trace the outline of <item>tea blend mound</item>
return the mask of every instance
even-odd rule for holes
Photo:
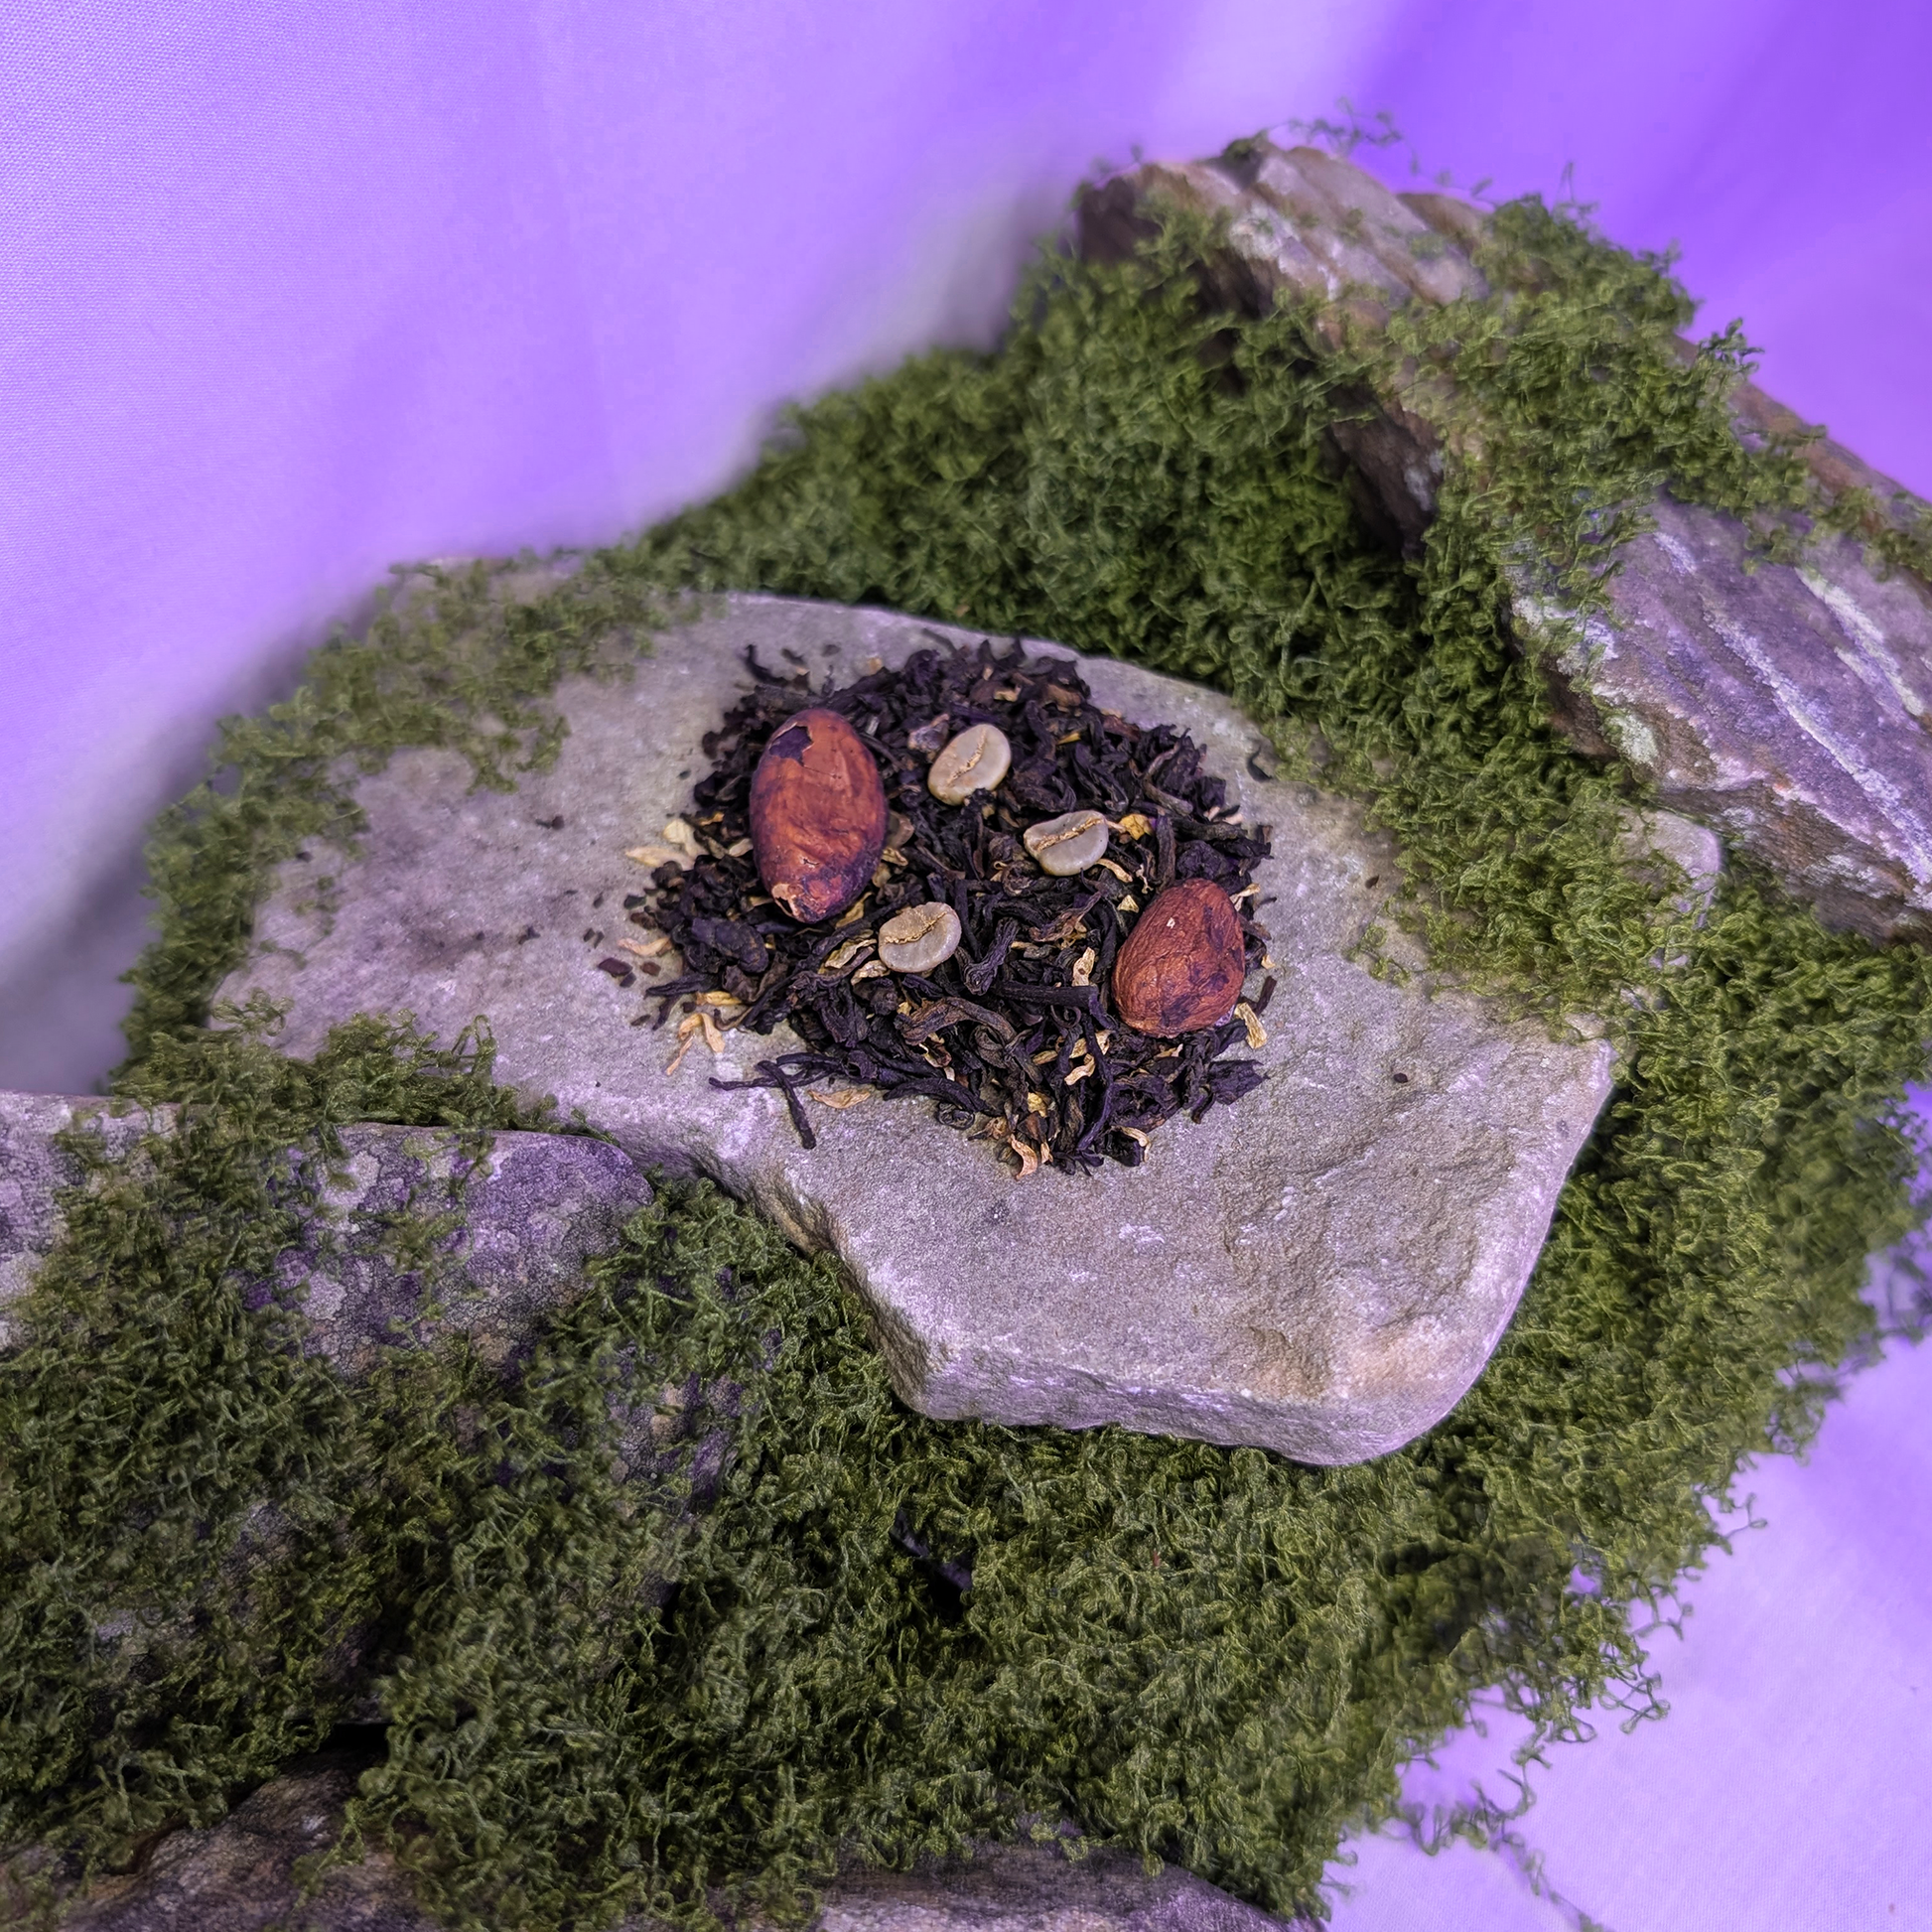
[[[714,766],[694,787],[691,852],[656,865],[652,892],[625,900],[634,923],[658,927],[678,949],[685,971],[651,992],[661,1028],[681,1003],[686,1035],[705,1024],[768,1033],[787,1023],[806,1044],[758,1062],[754,1080],[712,1084],[779,1088],[804,1146],[816,1144],[804,1091],[837,1105],[859,1082],[893,1098],[931,1098],[941,1122],[1003,1144],[1024,1176],[1045,1164],[1091,1172],[1106,1158],[1137,1167],[1153,1131],[1181,1111],[1196,1120],[1256,1088],[1263,1073],[1230,1049],[1257,1042],[1274,978],[1228,1019],[1173,1041],[1123,1027],[1109,993],[1114,960],[1146,905],[1176,880],[1212,880],[1236,902],[1249,972],[1266,968],[1267,929],[1255,920],[1253,867],[1269,854],[1268,828],[1246,826],[1186,733],[1164,725],[1141,727],[1098,707],[1074,665],[987,641],[976,649],[933,648],[840,688],[813,692],[807,670],[776,674],[747,652],[755,687],[702,743]],[[765,893],[752,855],[751,778],[773,732],[809,705],[850,722],[876,758],[892,813],[886,849],[867,892],[835,919],[800,925]],[[933,759],[974,725],[994,725],[1011,744],[1011,764],[996,789],[943,803],[926,783]],[[895,971],[880,958],[880,928],[897,913],[931,904],[950,906],[961,931],[955,950],[927,972]],[[1110,830],[1105,855],[1073,876],[1049,875],[1029,852],[1024,835],[1041,822],[1081,810],[1102,813]]]

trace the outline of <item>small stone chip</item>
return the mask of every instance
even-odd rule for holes
[[[886,966],[897,972],[926,974],[951,957],[961,942],[962,931],[959,918],[950,905],[935,899],[904,909],[883,923],[879,933],[879,956]]]
[[[926,777],[929,791],[944,804],[965,803],[975,791],[996,789],[1006,775],[1011,763],[1011,746],[1005,734],[990,724],[976,724],[950,739],[937,754]]]
[[[1045,873],[1057,877],[1072,877],[1102,860],[1110,837],[1106,818],[1097,811],[1083,807],[1030,827],[1023,836],[1026,847]]]

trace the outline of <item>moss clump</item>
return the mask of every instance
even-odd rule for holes
[[[317,691],[225,740],[235,775],[162,826],[163,938],[144,966],[129,1091],[210,1102],[207,1127],[74,1205],[74,1233],[37,1292],[41,1339],[0,1373],[0,1432],[34,1446],[0,1490],[11,1716],[1,1826],[112,1861],[173,1817],[206,1816],[342,1713],[305,1590],[377,1626],[387,1754],[365,1781],[355,1829],[390,1841],[452,1923],[502,1928],[608,1924],[632,1905],[701,1917],[708,1886],[787,1904],[842,1847],[888,1863],[1061,1814],[1276,1908],[1309,1907],[1343,1825],[1393,1806],[1398,1766],[1489,1685],[1558,1735],[1605,1689],[1648,1695],[1632,1614],[1711,1548],[1711,1511],[1749,1453],[1801,1446],[1873,1321],[1858,1296],[1864,1253],[1911,1223],[1903,1083],[1922,1074],[1932,996],[1925,955],[1832,934],[1741,868],[1695,930],[1607,856],[1631,775],[1587,765],[1548,728],[1540,680],[1508,644],[1506,568],[1535,554],[1581,603],[1657,483],[1767,523],[1802,489],[1785,452],[1739,453],[1723,402],[1744,349],[1732,335],[1678,355],[1684,298],[1664,274],[1532,204],[1498,217],[1495,303],[1444,313],[1403,341],[1317,355],[1304,317],[1204,314],[1181,234],[1122,268],[1043,267],[996,355],[936,354],[808,409],[741,489],[587,563],[570,589],[507,620],[432,618],[324,657]],[[274,857],[347,812],[343,764],[425,739],[474,747],[484,782],[542,751],[540,692],[561,671],[599,664],[611,613],[644,613],[668,591],[728,585],[877,603],[1129,655],[1226,687],[1296,756],[1360,793],[1404,845],[1411,910],[1454,962],[1550,1010],[1627,1014],[1620,1089],[1570,1183],[1519,1314],[1478,1385],[1440,1429],[1371,1466],[1324,1471],[1191,1443],[928,1422],[894,1401],[835,1274],[706,1188],[667,1189],[512,1389],[486,1385],[458,1357],[348,1392],[315,1379],[277,1311],[244,1319],[235,1283],[282,1238],[254,1175],[276,1144],[350,1117],[506,1121],[485,1066],[365,1026],[305,1070],[199,1027]],[[1322,432],[1405,353],[1440,357],[1490,411],[1490,439],[1450,474],[1421,559],[1381,552],[1348,509]],[[698,1529],[637,1501],[613,1464],[624,1419],[610,1390],[642,1363],[686,1404],[740,1390],[736,1455]],[[105,1615],[214,1604],[155,1669],[88,1636]],[[278,1564],[227,1597],[220,1563],[260,1498],[295,1526]]]
[[[517,1104],[489,1082],[487,1049],[469,1039],[443,1050],[372,1021],[343,1028],[313,1063],[292,1062],[244,1033],[163,1041],[125,1084],[131,1097],[189,1102],[175,1135],[148,1135],[130,1162],[110,1165],[85,1131],[67,1137],[85,1178],[65,1197],[69,1235],[36,1282],[29,1342],[0,1362],[0,1846],[32,1837],[90,1862],[125,1863],[161,1828],[219,1817],[229,1795],[316,1742],[347,1705],[348,1678],[394,1605],[412,1596],[420,1547],[440,1533],[418,1490],[420,1449],[468,1375],[405,1358],[357,1395],[302,1350],[300,1318],[274,1300],[255,1308],[245,1289],[269,1281],[314,1199],[278,1157],[293,1145],[340,1157],[332,1127],[364,1119],[477,1129],[520,1124]]]

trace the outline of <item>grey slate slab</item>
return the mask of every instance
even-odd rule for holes
[[[1855,541],[1837,536],[1814,543],[1803,564],[1747,563],[1746,533],[1734,519],[1662,496],[1652,506],[1656,530],[1632,540],[1610,585],[1610,609],[1580,623],[1527,592],[1516,599],[1519,623],[1558,645],[1552,663],[1560,721],[1587,751],[1619,753],[1654,782],[1661,804],[1720,830],[1731,848],[1765,863],[1830,922],[1879,938],[1932,932],[1932,592],[1904,573],[1879,580]]]
[[[62,1922],[76,1932],[265,1932],[289,1922],[313,1932],[437,1932],[438,1923],[416,1905],[408,1877],[389,1854],[379,1849],[326,1873],[314,1898],[303,1902],[292,1874],[295,1862],[332,1847],[358,1768],[341,1755],[316,1759],[261,1786],[214,1828],[178,1831],[162,1841],[136,1876],[98,1882]],[[926,1862],[908,1873],[850,1867],[823,1887],[812,1932],[1276,1932],[1286,1924],[1173,1865],[1149,1877],[1136,1857],[1106,1850],[1072,1862],[1056,1846],[985,1846],[970,1860]],[[630,1918],[618,1932],[655,1932],[659,1922]]]
[[[1469,995],[1385,984],[1347,956],[1395,884],[1395,858],[1346,802],[1253,776],[1257,733],[1223,698],[1106,659],[1083,663],[1100,702],[1133,718],[1185,725],[1250,816],[1274,826],[1275,856],[1259,874],[1279,976],[1260,1093],[1158,1135],[1145,1168],[1015,1180],[990,1150],[934,1123],[924,1103],[872,1101],[820,1117],[817,1150],[801,1149],[777,1094],[713,1089],[795,1039],[730,1033],[716,1060],[700,1046],[667,1073],[671,1036],[638,1022],[644,985],[625,989],[596,966],[627,934],[621,897],[645,882],[624,849],[659,836],[707,764],[699,746],[746,680],[745,647],[775,665],[787,648],[839,682],[949,634],[895,614],[739,597],[668,632],[631,683],[572,682],[557,694],[571,730],[557,765],[509,794],[473,792],[455,755],[411,751],[357,784],[369,827],[359,859],[318,847],[286,867],[258,919],[256,953],[222,990],[287,1003],[286,1049],[313,1052],[333,1024],[358,1011],[409,1011],[446,1040],[479,1014],[494,1029],[498,1078],[582,1112],[637,1158],[704,1170],[774,1214],[801,1242],[840,1254],[866,1297],[895,1386],[926,1414],[1080,1427],[1111,1423],[1337,1463],[1382,1453],[1436,1423],[1467,1389],[1503,1331],[1544,1239],[1557,1193],[1609,1088],[1610,1051],[1602,1042],[1563,1042]],[[335,875],[334,910],[320,910],[323,876]]]

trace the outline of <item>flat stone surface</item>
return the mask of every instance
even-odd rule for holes
[[[1096,1852],[1075,1863],[1053,1847],[988,1846],[968,1862],[954,1861],[902,1872],[851,1870],[829,1887],[814,1932],[1278,1932],[1289,1923],[1253,1907],[1174,1865],[1149,1878],[1137,1858],[1115,1851]]]
[[[296,1860],[325,1851],[334,1843],[359,1766],[345,1758],[322,1757],[268,1782],[212,1829],[174,1832],[155,1849],[139,1875],[96,1883],[62,1922],[75,1932],[265,1932],[291,1922],[311,1932],[439,1932],[438,1924],[415,1904],[408,1877],[386,1852],[375,1851],[327,1874],[318,1893],[292,1922],[287,1917],[300,1902],[292,1871]],[[1280,1932],[1286,1923],[1172,1865],[1150,1878],[1137,1858],[1108,1850],[1071,1862],[1056,1847],[984,1846],[972,1860],[925,1864],[907,1873],[851,1868],[824,1887],[812,1932]],[[632,1919],[618,1932],[657,1932],[658,1922]]]
[[[707,764],[699,744],[748,681],[742,651],[777,665],[788,650],[837,683],[950,634],[891,613],[741,597],[669,631],[631,683],[568,683],[557,696],[571,728],[557,765],[509,794],[471,791],[461,759],[436,750],[411,751],[357,785],[370,825],[358,860],[318,848],[288,865],[259,916],[256,955],[221,990],[233,1000],[258,992],[287,1004],[286,1049],[312,1053],[333,1024],[358,1011],[409,1011],[445,1039],[485,1014],[498,1043],[497,1076],[607,1130],[638,1160],[701,1169],[764,1207],[800,1241],[841,1255],[870,1304],[891,1376],[907,1402],[931,1415],[1085,1428],[1110,1423],[1336,1463],[1383,1453],[1436,1423],[1467,1389],[1500,1336],[1545,1237],[1557,1193],[1609,1089],[1610,1051],[1602,1042],[1562,1042],[1466,994],[1388,985],[1347,957],[1395,884],[1394,857],[1347,802],[1255,777],[1256,730],[1216,694],[1103,659],[1082,664],[1101,705],[1186,727],[1251,818],[1273,825],[1276,854],[1258,874],[1279,976],[1258,1093],[1157,1134],[1145,1167],[1015,1180],[990,1148],[936,1124],[922,1100],[823,1110],[816,1151],[802,1150],[775,1092],[714,1090],[796,1039],[729,1033],[717,1058],[698,1045],[669,1073],[672,1035],[640,1024],[644,983],[626,989],[597,966],[629,933],[621,900],[646,881],[624,850],[659,835]]]
[[[279,1290],[305,1308],[315,1347],[347,1374],[363,1373],[389,1345],[431,1343],[438,1335],[469,1333],[485,1361],[504,1363],[544,1314],[562,1307],[581,1289],[584,1260],[616,1247],[624,1219],[651,1197],[647,1182],[623,1151],[592,1138],[531,1133],[475,1134],[375,1125],[342,1127],[342,1158],[306,1179],[316,1190],[318,1211],[305,1221],[303,1243],[285,1253]],[[173,1131],[177,1109],[114,1115],[103,1100],[0,1093],[0,1348],[21,1339],[8,1315],[63,1231],[56,1191],[80,1179],[79,1165],[56,1144],[55,1136],[77,1125],[96,1133],[109,1153],[123,1155],[149,1130]],[[384,1220],[401,1213],[456,1218],[439,1251],[434,1280],[401,1272],[380,1250]]]
[[[1610,611],[1582,625],[1552,622],[1562,612],[1526,593],[1517,598],[1518,622],[1560,644],[1552,663],[1560,721],[1587,751],[1621,754],[1655,782],[1661,803],[1722,831],[1728,845],[1771,867],[1829,922],[1879,938],[1932,931],[1932,740],[1925,715],[1932,702],[1932,595],[1907,575],[1879,582],[1850,538],[1824,540],[1798,568],[1761,562],[1746,573],[1746,534],[1732,518],[1659,497],[1655,531],[1632,541],[1610,586]]]

